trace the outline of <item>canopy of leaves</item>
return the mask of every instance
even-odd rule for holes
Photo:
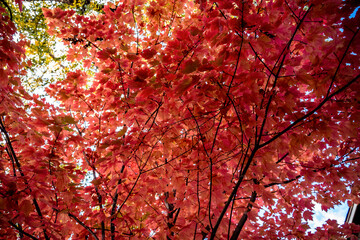
[[[62,44],[60,39],[55,36],[50,36],[47,32],[47,27],[42,10],[44,8],[50,8],[73,9],[78,13],[84,15],[98,13],[104,7],[96,2],[84,1],[61,0],[51,1],[24,1],[20,10],[15,2],[3,0],[2,5],[7,6],[7,10],[17,28],[18,34],[20,34],[22,38],[27,40],[26,51],[26,61],[32,61],[27,64],[27,75],[22,81],[24,86],[30,91],[36,91],[37,87],[45,86],[59,78],[65,76],[69,69],[79,68],[79,64],[66,62],[66,57],[63,44]]]
[[[359,5],[359,1],[321,0],[235,1],[223,0],[212,2],[201,0],[157,1],[134,0],[106,4],[100,13],[83,15],[75,11],[58,8],[43,9],[48,34],[62,40],[68,48],[66,60],[82,65],[80,69],[70,69],[65,78],[60,78],[47,87],[47,95],[57,100],[56,105],[45,101],[36,95],[28,95],[20,81],[26,75],[25,42],[15,38],[16,29],[5,8],[1,8],[0,57],[0,235],[15,239],[147,239],[336,239],[355,238],[355,233],[360,231],[358,226],[330,221],[314,231],[309,231],[308,221],[312,219],[315,202],[326,210],[342,202],[359,203],[360,169],[359,161],[360,91],[360,13],[350,16]]]

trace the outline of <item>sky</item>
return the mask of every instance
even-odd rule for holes
[[[311,230],[315,230],[317,227],[321,227],[328,219],[335,220],[339,223],[337,224],[343,224],[345,221],[346,216],[349,209],[348,205],[345,203],[342,204],[337,206],[333,209],[331,209],[326,212],[321,210],[321,205],[319,204],[315,204],[314,210],[313,221],[309,221],[309,225],[311,228]]]

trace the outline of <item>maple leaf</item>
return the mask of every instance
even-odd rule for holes
[[[157,53],[155,49],[146,49],[140,54],[146,59],[150,59]]]
[[[313,218],[313,215],[312,217],[313,213],[310,211],[305,211],[303,214],[304,219],[308,221],[309,220],[310,222]]]

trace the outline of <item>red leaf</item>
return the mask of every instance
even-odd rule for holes
[[[306,210],[303,214],[303,218],[307,221],[312,221],[313,217],[312,215],[314,214],[312,212],[307,210],[307,212]]]
[[[157,53],[155,49],[145,49],[141,54],[145,59],[149,59],[153,57]]]

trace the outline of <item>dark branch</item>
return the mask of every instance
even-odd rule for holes
[[[39,240],[39,239],[26,232],[19,227],[17,225],[10,221],[8,221],[8,223],[22,234],[30,238],[35,240]]]
[[[230,240],[237,240],[242,229],[248,218],[248,214],[252,209],[254,201],[255,202],[257,195],[256,191],[254,191],[251,196],[250,201],[247,206],[247,208],[239,221],[236,227]]]
[[[86,225],[74,215],[72,213],[68,213],[68,216],[73,219],[83,227],[97,240],[99,240],[95,233]]]

